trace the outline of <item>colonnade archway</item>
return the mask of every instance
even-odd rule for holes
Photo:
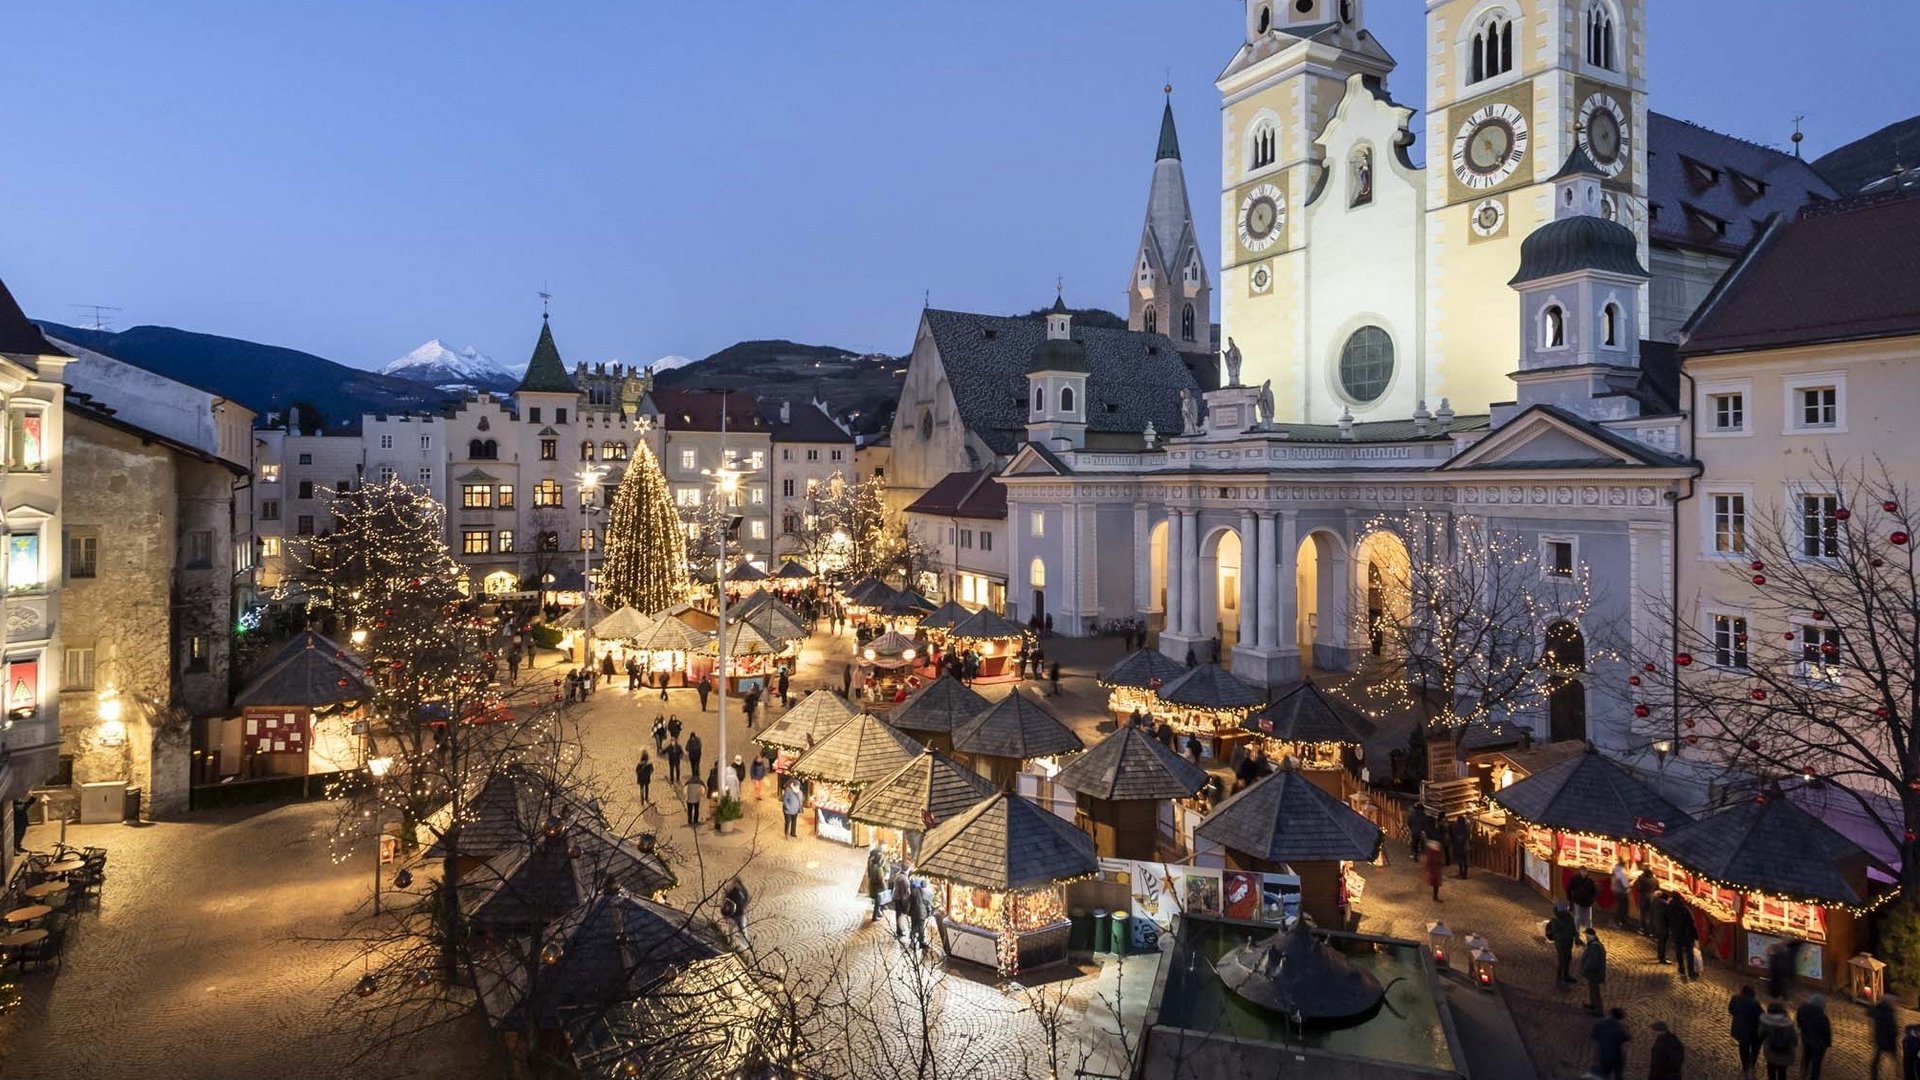
[[[1357,629],[1359,637],[1356,647],[1364,656],[1390,663],[1404,663],[1405,631],[1411,610],[1411,556],[1403,540],[1390,530],[1378,529],[1366,535],[1359,544],[1357,556],[1359,611],[1363,617]]]
[[[1344,670],[1350,667],[1351,641],[1347,626],[1350,612],[1348,557],[1346,545],[1336,534],[1325,530],[1314,530],[1302,539],[1296,554],[1295,571],[1296,597],[1296,638],[1304,661],[1319,670]]]
[[[1219,639],[1223,657],[1240,641],[1241,590],[1244,546],[1237,530],[1231,527],[1219,527],[1206,536],[1200,544],[1199,599],[1203,634]]]

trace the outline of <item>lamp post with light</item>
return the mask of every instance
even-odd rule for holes
[[[370,812],[373,820],[373,834],[375,841],[375,850],[373,854],[373,913],[379,915],[381,908],[380,894],[381,884],[381,859],[383,851],[383,837],[378,809],[379,803],[376,795],[374,805],[376,809]],[[366,766],[377,787],[379,781],[387,775],[393,764],[393,758],[389,756],[374,756],[367,759]]]
[[[580,508],[583,524],[580,536],[583,565],[582,591],[583,595],[582,621],[583,637],[583,662],[589,679],[596,677],[593,669],[591,591],[590,581],[593,540],[592,516],[600,510],[594,503],[594,495],[605,472],[597,468],[580,470],[576,477],[580,490]]]

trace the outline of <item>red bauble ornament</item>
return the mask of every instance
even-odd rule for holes
[[[1787,632],[1783,634],[1783,639],[1790,642],[1796,639],[1798,633],[1792,632]]]
[[[1890,716],[1890,710],[1884,706],[1875,708],[1875,716],[1884,720]]]
[[[1651,662],[1646,662],[1644,665],[1643,670],[1650,673],[1656,671],[1656,666]]]
[[[1761,574],[1755,574],[1751,576],[1751,583],[1756,586],[1762,586],[1766,584],[1767,580],[1765,576]]]
[[[1883,512],[1892,513],[1897,512],[1898,508],[1898,504],[1892,500],[1887,500],[1882,503]]]
[[[1690,654],[1684,652],[1677,655],[1675,659],[1676,664],[1683,667],[1690,666],[1693,660]]]
[[[1909,538],[1909,534],[1904,531],[1894,531],[1889,538],[1890,542],[1896,545],[1904,545],[1908,543]]]
[[[1870,566],[1876,568],[1884,567],[1884,561],[1877,557],[1870,559]]]
[[[1746,744],[1747,749],[1751,751],[1758,752],[1759,748],[1759,745],[1757,741],[1750,740]]]
[[[1755,560],[1750,563],[1750,569],[1757,572],[1765,569],[1765,565],[1763,561],[1759,560]]]
[[[1768,796],[1764,793],[1755,795],[1754,800],[1756,804],[1765,805],[1769,800]]]
[[[1640,718],[1646,718],[1650,716],[1651,709],[1646,704],[1639,704],[1634,707],[1634,714]]]
[[[1822,621],[1826,619],[1827,613],[1823,610],[1816,610],[1812,612],[1811,617],[1816,621]]]
[[[1750,695],[1753,701],[1765,701],[1767,698],[1767,691],[1763,689],[1754,689]]]
[[[1696,727],[1696,720],[1689,718],[1684,721],[1685,726],[1689,729]]]
[[[1920,839],[1913,830],[1906,830],[1904,834],[1904,839],[1906,843],[1910,844],[1914,843],[1916,839]]]
[[[1641,685],[1641,678],[1637,675],[1633,675],[1628,678],[1628,682],[1630,686],[1637,686]]]
[[[1838,654],[1838,647],[1831,643],[1826,643],[1821,646],[1821,652],[1825,655],[1832,656]]]
[[[1835,520],[1840,521],[1845,521],[1850,519],[1851,514],[1849,509],[1843,507],[1835,510],[1834,515]]]
[[[345,678],[341,678],[337,680],[337,685],[341,687],[347,687],[349,684],[349,680]]]
[[[1698,736],[1693,734],[1689,734],[1685,736],[1686,742],[1690,745],[1696,745],[1698,740]]]

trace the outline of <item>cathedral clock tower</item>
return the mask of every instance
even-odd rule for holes
[[[1556,216],[1554,174],[1578,147],[1603,174],[1602,213],[1635,232],[1642,262],[1647,258],[1646,197],[1645,0],[1429,0],[1426,35],[1430,60],[1427,110],[1426,355],[1433,396],[1445,396],[1461,412],[1479,411],[1512,395],[1513,332],[1520,321],[1517,295],[1506,285],[1520,262],[1521,242]],[[1631,309],[1645,312],[1644,295]]]

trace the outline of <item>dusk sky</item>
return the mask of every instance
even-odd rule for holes
[[[433,336],[522,364],[538,330],[540,288],[553,292],[554,332],[568,360],[698,358],[739,339],[771,337],[905,353],[925,290],[935,305],[1004,313],[1050,303],[1057,273],[1072,304],[1119,308],[1146,198],[1163,84],[1170,76],[1197,223],[1217,273],[1218,99],[1211,82],[1242,40],[1240,0],[800,0],[655,3],[13,3],[4,18],[10,47],[0,114],[12,151],[0,178],[0,273],[32,316],[85,324],[84,304],[117,305],[113,328],[155,323],[291,346],[360,366],[378,366]],[[1652,108],[1781,147],[1803,113],[1809,158],[1920,110],[1920,71],[1912,62],[1920,4],[1899,0],[1811,6],[1787,0],[1654,0]],[[1424,100],[1420,0],[1371,0],[1369,26],[1401,63],[1389,88],[1410,104]]]

